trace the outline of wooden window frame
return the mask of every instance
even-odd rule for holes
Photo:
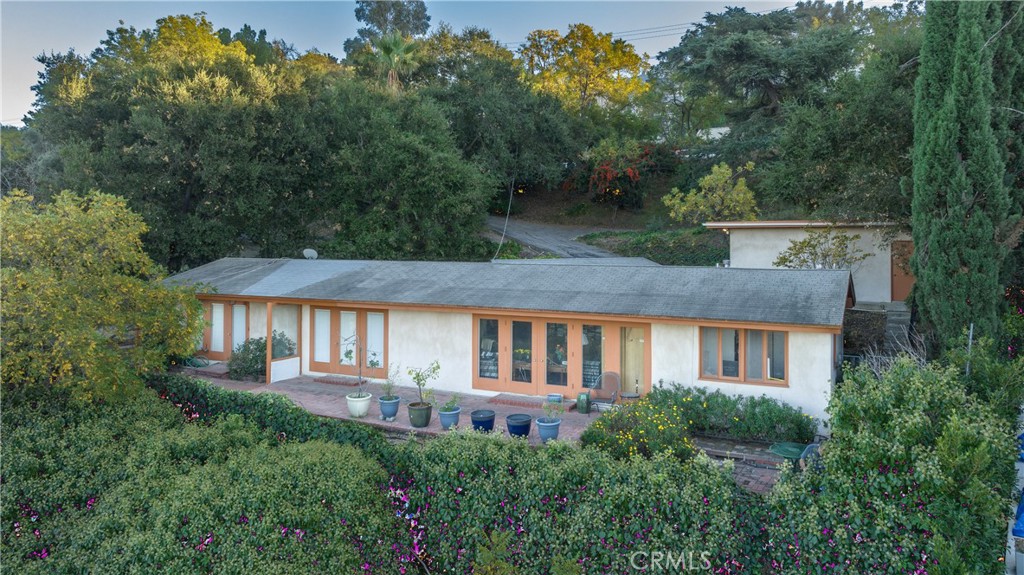
[[[389,314],[387,309],[343,307],[312,305],[309,315],[310,331],[309,370],[315,372],[359,376],[359,364],[363,362],[362,373],[363,378],[383,379],[387,377],[389,349]],[[365,353],[357,353],[357,363],[353,365],[341,364],[340,318],[342,312],[356,313],[356,334],[362,348],[366,349],[368,313],[380,313],[383,317],[383,355],[380,367],[375,368],[365,365]],[[330,324],[329,331],[329,362],[319,362],[314,360],[314,351],[316,331],[316,310],[328,310]]]
[[[775,387],[789,387],[790,364],[789,359],[789,332],[778,330],[752,329],[733,327],[705,326],[701,325],[698,330],[697,338],[698,342],[698,379],[701,380]],[[723,375],[724,371],[722,361],[723,333],[725,329],[737,330],[740,343],[739,348],[737,377],[727,377]],[[767,376],[763,379],[751,379],[747,377],[747,333],[751,331],[759,331],[763,332],[761,347],[763,373]],[[770,333],[783,333],[784,371],[785,377],[781,379],[771,378],[768,360],[768,345]],[[704,353],[704,329],[717,329],[719,334],[716,338],[717,350],[717,375],[709,375],[705,373]]]

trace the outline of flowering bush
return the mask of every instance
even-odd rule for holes
[[[878,379],[866,367],[849,372],[830,405],[833,435],[823,451],[823,470],[785,476],[768,497],[772,515],[767,524],[770,544],[765,559],[779,574],[814,572],[858,573],[867,572],[906,573],[1003,573],[1003,555],[1016,478],[1014,426],[997,417],[993,410],[966,393],[957,371],[934,364],[924,367],[903,358]]]
[[[758,397],[736,395],[730,396],[718,391],[709,391],[705,388],[683,386],[674,383],[655,387],[647,397],[653,406],[676,417],[695,434],[722,435],[745,440],[811,442],[818,430],[818,420],[785,403],[762,395]]]
[[[385,464],[392,455],[393,451],[379,431],[365,425],[316,416],[297,406],[286,397],[276,394],[253,394],[220,388],[198,379],[172,374],[162,374],[150,377],[146,383],[162,398],[181,408],[186,418],[207,421],[226,414],[239,414],[263,429],[268,429],[287,439],[301,441],[312,439],[323,439],[337,443],[354,445]]]
[[[757,509],[731,479],[730,472],[701,454],[685,463],[666,453],[656,454],[650,460],[639,457],[621,462],[602,452],[555,442],[540,451],[524,443],[461,430],[422,444],[408,443],[400,447],[405,465],[397,480],[407,497],[407,513],[415,514],[415,535],[422,559],[433,572],[469,573],[481,548],[494,551],[491,533],[508,533],[508,548],[503,560],[513,564],[517,573],[547,573],[557,558],[570,558],[585,573],[631,573],[630,556],[634,552],[661,549],[708,551],[716,573],[746,573],[757,562],[761,521],[747,512]]]
[[[279,440],[236,415],[186,425],[176,407],[147,392],[125,401],[107,404],[75,403],[52,397],[43,403],[4,404],[2,470],[4,481],[0,543],[5,569],[14,572],[136,572],[397,573],[401,567],[389,545],[400,543],[400,525],[380,487],[388,482],[384,469],[353,447],[312,440],[302,444]]]
[[[605,413],[584,431],[581,437],[581,443],[585,446],[592,446],[609,453],[614,457],[624,459],[637,455],[649,458],[660,453],[667,453],[681,460],[686,460],[694,455],[695,449],[691,441],[685,420],[680,416],[678,407],[672,405],[667,409],[653,403],[647,395],[636,402]]]

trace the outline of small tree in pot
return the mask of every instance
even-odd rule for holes
[[[438,377],[439,371],[439,363],[435,360],[425,369],[409,368],[408,373],[418,388],[419,401],[408,404],[410,421],[411,425],[416,428],[426,427],[429,423],[432,415],[433,390],[426,388],[428,382]]]
[[[372,395],[364,389],[365,381],[362,376],[362,367],[364,362],[363,351],[358,336],[354,335],[344,341],[349,345],[343,355],[344,363],[351,365],[353,361],[357,367],[357,391],[346,395],[349,413],[353,417],[360,418],[365,416],[368,412]],[[379,367],[380,363],[374,351],[373,356],[369,358],[369,367]]]

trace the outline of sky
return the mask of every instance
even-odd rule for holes
[[[226,28],[236,31],[246,24],[257,30],[265,29],[270,39],[283,39],[301,52],[314,48],[342,57],[344,40],[356,36],[355,2],[338,1],[230,1],[208,2],[159,1],[68,1],[0,0],[0,85],[0,122],[6,125],[22,125],[22,118],[30,111],[34,98],[31,88],[42,68],[34,59],[41,53],[65,52],[72,48],[80,54],[89,54],[121,21],[140,30],[155,28],[156,20],[165,16],[205,12],[215,29]],[[496,39],[514,51],[532,29],[556,29],[565,34],[570,24],[584,22],[599,32],[610,33],[633,44],[639,52],[648,54],[653,63],[657,54],[678,44],[682,32],[709,12],[722,12],[727,5],[747,7],[750,11],[762,12],[793,5],[796,0],[718,1],[653,1],[636,0],[512,1],[428,0],[426,4],[432,27],[444,21],[458,31],[470,25],[488,29]]]

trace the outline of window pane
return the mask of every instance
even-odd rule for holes
[[[602,326],[584,325],[582,329],[582,363],[583,387],[590,388],[596,387],[603,369],[603,335]]]
[[[341,351],[340,362],[342,365],[355,366],[357,354],[356,347],[356,333],[357,325],[356,321],[357,315],[355,311],[341,311],[340,333]]]
[[[717,328],[701,328],[702,375],[711,376],[718,376],[718,338],[719,336]]]
[[[224,352],[224,304],[214,303],[211,306],[211,340],[210,351],[215,352]]]
[[[330,362],[330,310],[322,309],[316,309],[314,313],[314,351],[313,360],[319,362]]]
[[[739,334],[739,330],[733,329],[722,329],[722,343],[721,347],[722,359],[722,377],[739,377],[739,351],[740,347]]]
[[[768,360],[769,375],[771,379],[775,379],[784,380],[786,375],[785,356],[785,332],[774,332],[768,332],[768,348],[767,352]]]
[[[547,385],[567,386],[567,369],[568,365],[567,344],[567,323],[548,323],[546,333],[546,349],[548,357],[547,366]]]
[[[367,322],[366,351],[365,366],[372,368],[378,368],[383,367],[384,355],[384,314],[379,312],[367,312]]]
[[[764,351],[763,346],[764,336],[764,332],[760,330],[748,330],[746,333],[746,345],[745,356],[746,366],[746,379],[751,380],[764,380],[764,375],[763,357]]]
[[[512,326],[513,350],[513,380],[519,382],[532,383],[532,334],[533,326],[531,322],[513,321]]]
[[[494,319],[481,319],[479,325],[479,347],[480,351],[479,360],[479,377],[485,378],[498,379],[499,340],[498,337],[498,320]]]
[[[246,323],[247,307],[244,305],[236,305],[232,306],[232,349],[235,350],[246,341]]]

